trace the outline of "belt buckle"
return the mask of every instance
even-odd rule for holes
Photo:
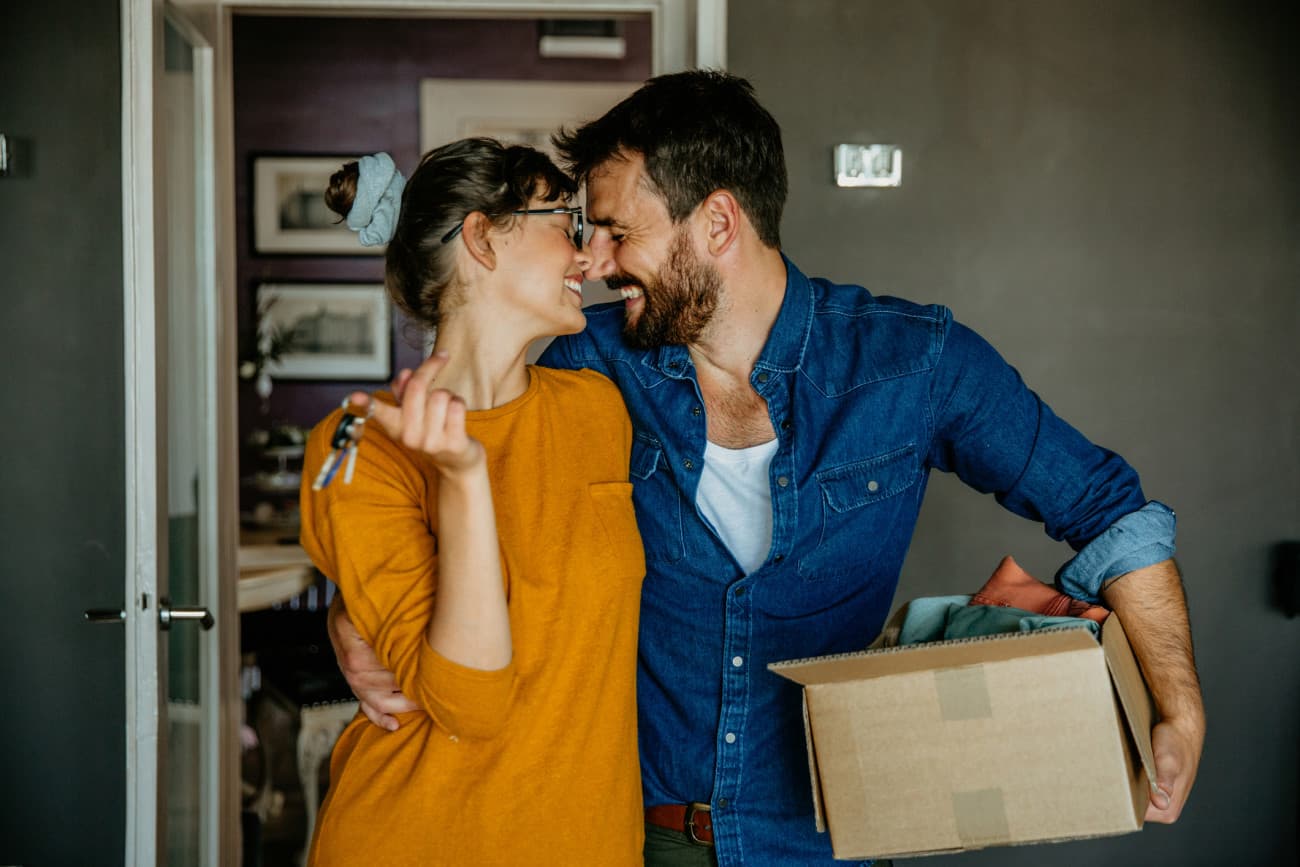
[[[714,845],[712,841],[700,839],[696,834],[695,821],[697,813],[711,813],[711,805],[697,802],[693,802],[686,805],[685,822],[685,832],[692,843],[702,846],[710,847]]]

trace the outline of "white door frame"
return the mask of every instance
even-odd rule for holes
[[[121,0],[123,192],[123,261],[127,543],[125,568],[126,656],[126,864],[157,865],[166,845],[159,837],[159,734],[164,687],[159,679],[161,637],[158,628],[159,565],[166,557],[159,449],[165,443],[159,415],[157,277],[159,270],[156,217],[160,192],[155,184],[156,144],[154,93],[162,54],[163,0]],[[207,128],[209,147],[200,153],[200,170],[215,255],[207,265],[213,281],[202,299],[216,318],[215,344],[205,349],[215,372],[214,392],[202,399],[217,428],[217,447],[212,466],[216,527],[207,531],[212,546],[206,560],[215,576],[237,576],[238,482],[234,204],[233,78],[231,63],[231,17],[235,12],[286,15],[447,15],[489,17],[586,16],[648,12],[652,22],[652,73],[659,74],[695,67],[726,68],[726,0],[171,0],[194,25],[186,35],[207,44],[195,71],[212,99]],[[216,709],[213,746],[202,758],[214,815],[204,817],[202,863],[212,866],[238,862],[239,790],[238,727],[243,720],[238,678],[239,623],[235,580],[220,580],[207,600],[218,624],[204,639],[215,643],[214,664],[203,682],[205,706]]]
[[[157,548],[161,537],[158,506],[161,496],[158,466],[159,435],[159,389],[156,375],[157,337],[157,299],[155,291],[158,257],[154,219],[158,209],[154,181],[155,134],[153,112],[162,15],[161,0],[122,0],[123,289],[124,305],[126,544],[125,614],[126,642],[126,773],[127,797],[125,855],[126,864],[155,864],[160,847],[157,831],[158,789],[158,735],[161,712],[157,608],[159,563],[167,554]]]

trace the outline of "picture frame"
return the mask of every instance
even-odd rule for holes
[[[498,139],[508,144],[526,144],[555,157],[549,136],[563,126],[573,126],[598,117],[639,87],[641,81],[554,81],[446,79],[428,78],[420,81],[420,145],[422,153],[449,142],[467,137],[484,136]]]
[[[267,368],[273,378],[327,380],[387,380],[391,372],[391,347],[392,321],[389,300],[382,283],[262,283],[257,288],[256,301],[260,316],[258,324],[259,339],[269,341],[270,336],[278,331],[288,346]]]
[[[252,214],[254,251],[260,254],[287,254],[373,256],[383,254],[384,246],[366,247],[361,245],[357,236],[324,202],[324,194],[332,174],[358,156],[341,155],[258,155],[252,160]]]

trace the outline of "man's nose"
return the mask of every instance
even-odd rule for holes
[[[584,248],[584,252],[590,255],[590,264],[584,269],[587,280],[601,280],[615,273],[614,258],[614,245],[607,231],[598,229],[592,233],[590,239]]]

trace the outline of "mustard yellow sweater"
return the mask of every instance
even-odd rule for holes
[[[358,715],[342,734],[331,759],[330,788],[319,815],[310,856],[312,865],[641,865],[643,818],[637,749],[635,675],[639,598],[644,562],[627,480],[632,430],[616,387],[597,373],[531,367],[528,391],[505,406],[468,414],[467,429],[486,446],[512,630],[514,660],[500,672],[465,668],[433,652],[425,637],[437,586],[436,470],[428,458],[392,442],[373,424],[365,433],[351,485],[338,476],[323,492],[310,489],[340,415],[337,411],[315,427],[307,447],[302,498],[302,543],[320,570],[337,584],[356,627],[421,711],[402,715],[397,733],[385,732]]]

